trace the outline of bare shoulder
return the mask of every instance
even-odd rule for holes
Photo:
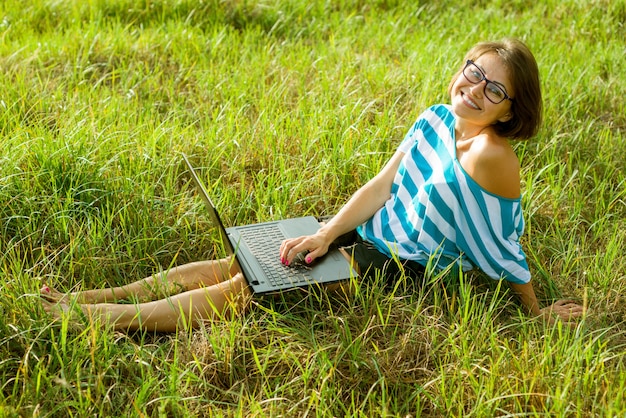
[[[467,173],[482,187],[489,192],[507,198],[519,198],[521,192],[520,187],[520,163],[509,141],[494,134],[484,133],[472,139],[471,144],[461,151],[459,161]]]

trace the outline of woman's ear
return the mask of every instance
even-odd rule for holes
[[[499,117],[498,121],[503,123],[511,120],[513,116],[512,112],[508,112],[500,118]]]

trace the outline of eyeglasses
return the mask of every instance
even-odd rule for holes
[[[472,84],[478,84],[483,81],[487,81],[484,87],[484,94],[486,98],[494,104],[498,104],[508,99],[508,100],[513,101],[513,100],[506,92],[503,87],[486,78],[484,72],[471,60],[467,60],[466,64],[463,70],[464,77]]]

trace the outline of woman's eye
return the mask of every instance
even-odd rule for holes
[[[496,85],[490,83],[488,86],[489,92],[494,96],[498,98],[504,98],[505,96],[503,90]]]
[[[482,73],[477,70],[472,70],[471,72],[471,76],[476,80],[481,80],[482,78]]]

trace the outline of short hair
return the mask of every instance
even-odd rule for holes
[[[524,43],[516,39],[509,38],[501,41],[478,43],[468,52],[463,62],[464,67],[466,60],[475,60],[486,54],[495,54],[500,57],[508,72],[514,93],[514,97],[511,103],[512,118],[505,122],[498,121],[494,126],[496,133],[501,136],[513,139],[528,139],[536,135],[542,122],[542,99],[538,66],[532,53]],[[453,85],[462,73],[462,66],[450,83],[448,90],[449,95]]]

